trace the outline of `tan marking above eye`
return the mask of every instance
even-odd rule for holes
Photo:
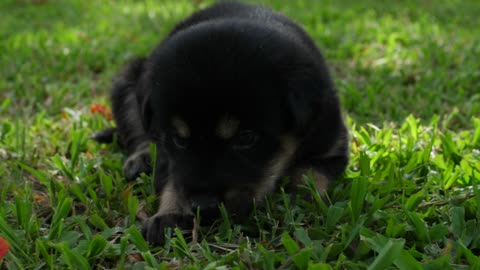
[[[222,118],[221,119],[218,124],[215,131],[218,136],[223,139],[229,139],[233,137],[237,132],[238,130],[239,124],[238,120],[232,118],[227,116],[226,116]]]
[[[190,135],[190,129],[186,122],[179,117],[178,116],[174,116],[171,121],[173,126],[176,130],[178,134],[179,137],[184,138],[188,138]]]

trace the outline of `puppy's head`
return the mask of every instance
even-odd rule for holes
[[[241,215],[248,213],[254,199],[261,199],[275,188],[278,179],[288,171],[306,126],[314,113],[312,108],[322,100],[322,88],[325,81],[318,81],[314,73],[316,68],[305,48],[290,37],[271,29],[243,22],[240,26],[232,22],[227,25],[211,23],[198,26],[179,32],[160,45],[151,57],[145,83],[150,95],[143,107],[145,125],[158,145],[167,153],[169,178],[194,208],[207,209],[215,208],[222,201],[231,212]]]

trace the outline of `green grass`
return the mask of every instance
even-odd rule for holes
[[[90,104],[108,104],[107,97],[112,76],[130,57],[147,54],[178,20],[208,3],[201,1],[174,0],[116,1],[51,0],[39,5],[29,0],[4,0],[0,5],[0,236],[10,243],[10,251],[0,264],[0,269],[105,269],[181,268],[201,269],[480,269],[480,125],[480,6],[476,0],[426,1],[323,0],[261,1],[302,23],[323,50],[335,77],[352,135],[351,163],[343,179],[333,186],[328,194],[329,204],[324,203],[313,190],[309,180],[298,197],[282,193],[268,198],[265,206],[256,208],[252,219],[241,225],[231,223],[226,212],[214,226],[200,228],[196,244],[178,231],[162,248],[150,249],[139,233],[142,218],[154,212],[157,204],[150,177],[144,176],[129,184],[123,179],[122,164],[124,157],[115,145],[97,145],[88,139],[92,132],[113,125],[103,117],[90,111]],[[314,201],[301,200],[306,193],[312,193]]]

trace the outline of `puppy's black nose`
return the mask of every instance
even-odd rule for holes
[[[214,221],[216,217],[218,217],[220,212],[218,207],[220,203],[220,201],[217,197],[209,195],[199,195],[191,197],[191,208],[193,213],[196,214],[198,209],[200,212],[200,219],[203,224],[210,223]]]

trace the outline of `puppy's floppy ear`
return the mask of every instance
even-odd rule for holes
[[[323,92],[321,88],[320,90],[318,84],[313,80],[308,79],[304,79],[290,84],[290,88],[287,95],[287,103],[289,107],[293,122],[293,126],[297,129],[302,130],[306,130],[314,115],[319,113],[322,108],[321,107]]]
[[[150,129],[152,117],[153,112],[151,104],[151,88],[149,84],[147,78],[148,74],[148,69],[142,76],[139,80],[137,86],[136,97],[138,106],[138,110],[139,116],[144,130],[147,134]]]
[[[313,121],[319,121],[319,118],[328,118],[331,114],[335,114],[338,108],[338,97],[336,93],[335,87],[327,72],[325,71],[319,76],[314,76],[306,72],[300,75],[295,76],[290,80],[288,94],[286,95],[288,104],[293,121],[293,126],[300,131],[307,131],[310,127]]]
[[[152,118],[153,110],[152,112],[151,101],[151,96],[150,91],[148,91],[144,90],[142,94],[137,96],[138,103],[140,107],[140,116],[144,130],[148,133],[150,129]]]
[[[307,96],[311,96],[301,91],[290,91],[287,97],[288,105],[293,118],[293,123],[296,128],[304,128],[308,123],[312,113],[312,106],[311,102]]]

